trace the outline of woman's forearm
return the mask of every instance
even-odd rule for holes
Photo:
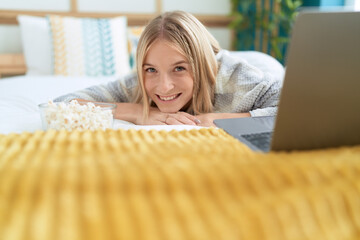
[[[214,113],[214,118],[212,119],[220,119],[233,118],[250,117],[251,117],[250,113],[246,112],[248,113]]]
[[[200,125],[203,126],[209,127],[210,126],[215,126],[213,122],[216,119],[235,118],[247,117],[251,117],[250,113],[208,113],[204,114],[201,114],[196,116],[200,121],[201,122]]]
[[[139,124],[140,123],[140,119],[142,119],[142,114],[143,114],[142,110],[142,106],[141,104],[131,103],[115,103],[117,106],[115,113],[114,118],[126,121],[131,122],[135,124]]]

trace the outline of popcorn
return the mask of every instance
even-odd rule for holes
[[[105,109],[90,102],[83,104],[79,104],[77,100],[73,100],[69,103],[54,103],[53,101],[49,101],[43,112],[43,119],[46,123],[48,128],[59,130],[64,129],[69,131],[77,129],[78,130],[91,130],[111,128],[113,122],[113,118],[112,109],[107,108]]]

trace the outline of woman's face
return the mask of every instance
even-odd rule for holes
[[[144,86],[149,97],[154,101],[161,112],[174,113],[179,111],[190,104],[193,93],[193,83],[192,70],[188,61],[178,50],[170,45],[170,43],[162,39],[158,39],[153,44],[146,56],[143,65]]]

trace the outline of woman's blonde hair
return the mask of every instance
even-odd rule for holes
[[[148,96],[145,90],[143,72],[143,64],[147,54],[153,43],[158,39],[164,39],[174,46],[182,54],[186,57],[191,67],[194,84],[192,102],[186,111],[193,114],[207,113],[212,112],[214,99],[214,92],[218,68],[215,55],[219,52],[219,44],[215,39],[200,22],[194,16],[189,13],[181,11],[174,11],[165,13],[155,18],[148,24],[141,35],[137,48],[136,58],[139,87],[136,97],[135,102],[143,104],[144,113],[144,117],[148,116],[151,101]]]

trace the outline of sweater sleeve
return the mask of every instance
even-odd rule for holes
[[[61,101],[67,102],[77,98],[91,101],[104,102],[129,102],[133,96],[134,89],[137,87],[137,74],[131,74],[119,79],[114,81],[99,85],[92,86],[78,91],[61,96],[57,97],[53,102],[63,102]]]
[[[263,78],[261,82],[257,84],[257,85],[254,89],[256,97],[252,110],[249,111],[252,117],[259,116],[272,116],[276,115],[279,98],[282,84],[278,81],[275,81],[271,75],[270,75]]]
[[[279,100],[280,94],[281,84],[278,82],[271,82],[266,86],[264,86],[259,96],[255,101],[254,105],[253,110],[250,110],[250,114],[252,117],[263,116],[275,116],[277,112],[277,108]]]
[[[271,73],[265,72],[249,64],[244,60],[231,57],[226,51],[221,53],[218,57],[219,67],[219,71],[217,77],[217,82],[215,94],[215,112],[225,112],[236,113],[249,112],[253,116],[270,116],[276,114],[279,97],[282,84],[282,79],[275,78]]]

